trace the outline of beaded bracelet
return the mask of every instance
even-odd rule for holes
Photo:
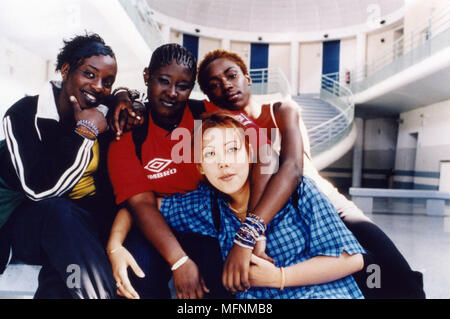
[[[252,213],[248,213],[247,217],[241,225],[240,229],[237,232],[234,239],[234,243],[238,244],[240,246],[247,248],[252,249],[256,243],[257,239],[265,233],[266,227],[264,221],[258,216]]]
[[[99,135],[99,131],[97,127],[91,121],[85,120],[80,120],[75,124],[78,126],[83,126],[93,133],[96,137]]]
[[[78,129],[82,129],[82,127],[88,131],[95,137],[97,137],[97,135],[93,132],[91,128],[86,125],[82,124],[78,124],[77,127]]]
[[[81,136],[85,138],[95,139],[96,137],[91,131],[85,130],[81,128],[78,128],[78,126],[75,130],[76,133]],[[88,135],[87,137],[84,135]]]

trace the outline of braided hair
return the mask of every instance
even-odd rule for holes
[[[57,57],[56,71],[60,71],[62,67],[65,63],[68,63],[70,67],[69,72],[74,70],[83,63],[83,60],[92,56],[97,56],[101,55],[108,56],[115,58],[115,55],[111,47],[107,46],[102,38],[97,34],[90,34],[86,33],[86,35],[79,35],[69,40],[64,40],[64,47],[60,51]]]
[[[179,64],[186,66],[192,74],[193,83],[194,82],[197,74],[197,62],[195,58],[192,53],[182,46],[174,43],[169,44],[165,44],[159,47],[153,52],[148,68],[148,73],[150,76],[160,68],[160,67],[171,64],[175,60]]]

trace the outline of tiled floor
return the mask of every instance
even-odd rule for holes
[[[404,215],[395,215],[373,214],[370,216],[375,223],[384,230],[397,246],[414,270],[421,271],[424,275],[425,292],[428,298],[437,298],[450,299],[450,217],[435,217]],[[30,268],[23,268],[11,266],[3,276],[0,276],[0,298],[11,298],[11,290],[15,290],[13,296],[16,298],[30,298],[37,285],[37,277],[38,267],[28,266]]]
[[[425,293],[427,298],[439,298],[450,299],[450,217],[438,217],[403,215],[372,214],[370,217],[393,241],[414,270],[421,271],[424,276]]]

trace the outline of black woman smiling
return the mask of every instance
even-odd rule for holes
[[[114,298],[116,290],[109,263],[102,244],[99,226],[109,227],[104,214],[115,211],[99,176],[102,165],[100,136],[107,128],[103,104],[110,95],[117,72],[116,58],[111,48],[96,34],[85,34],[66,41],[57,58],[56,70],[61,73],[62,82],[49,82],[38,96],[26,96],[14,104],[6,113],[3,123],[6,138],[1,155],[2,167],[0,171],[3,187],[22,195],[24,199],[16,201],[17,205],[1,212],[3,224],[1,231],[10,235],[13,256],[27,263],[42,265],[39,277],[39,285],[34,298]]]

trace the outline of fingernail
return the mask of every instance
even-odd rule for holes
[[[130,114],[134,117],[137,115],[135,114],[137,113],[133,112]]]
[[[136,120],[141,120],[141,117],[139,116],[135,117],[138,119]]]
[[[70,96],[70,101],[75,102],[76,100],[77,99],[73,96]]]

